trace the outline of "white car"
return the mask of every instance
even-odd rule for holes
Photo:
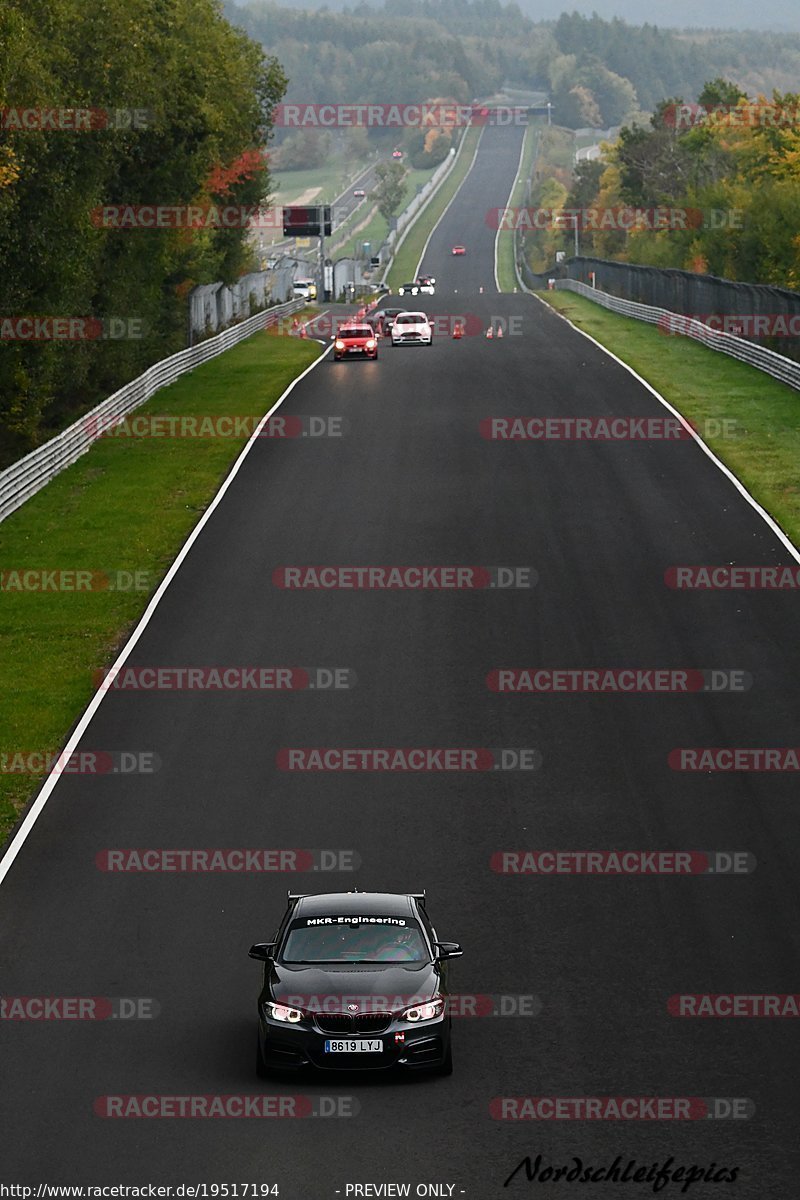
[[[312,279],[294,280],[292,288],[294,298],[309,300],[317,299],[317,289],[316,284]]]
[[[391,327],[391,341],[393,346],[404,344],[411,344],[432,345],[432,328],[426,314],[422,312],[415,312],[405,311],[396,316]]]
[[[431,276],[419,276],[415,281],[420,294],[424,294],[435,295],[435,278]]]

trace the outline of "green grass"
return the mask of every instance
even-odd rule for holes
[[[413,278],[426,240],[435,224],[463,181],[471,165],[475,150],[482,131],[483,126],[469,126],[465,132],[459,159],[432,199],[413,223],[395,257],[387,277],[387,284],[393,291],[404,282]]]
[[[271,202],[278,205],[291,203],[307,189],[320,187],[321,191],[312,203],[330,202],[347,188],[349,182],[365,169],[368,164],[368,160],[361,162],[344,163],[341,161],[316,168],[290,171],[276,169],[273,181],[274,190]]]
[[[542,125],[541,120],[530,124],[526,130],[524,147],[519,171],[509,202],[509,207],[517,207],[522,205],[527,181],[531,173],[533,161],[539,145]],[[503,230],[498,233],[497,248],[497,272],[500,292],[514,292],[518,287],[515,269],[515,234],[513,230]]]
[[[706,442],[796,544],[800,546],[800,394],[756,369],[681,336],[666,336],[650,325],[612,313],[573,292],[543,292],[540,297],[634,368],[686,418],[692,422]]]
[[[57,752],[92,695],[92,671],[110,663],[128,631],[142,613],[150,595],[211,500],[246,439],[240,438],[101,438],[92,449],[0,525],[0,571],[31,569],[141,572],[147,591],[0,591],[0,687],[4,702],[0,755],[18,752]],[[261,417],[291,382],[321,351],[316,342],[260,332],[162,390],[134,415]],[[0,768],[0,845],[40,780],[30,775],[3,773]]]

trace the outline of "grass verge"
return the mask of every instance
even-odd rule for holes
[[[572,292],[543,292],[540,297],[636,370],[696,428],[707,444],[782,528],[795,545],[800,546],[800,401],[797,392],[760,371],[681,336],[666,336],[649,324],[615,314]]]
[[[331,163],[319,167],[294,170],[275,169],[271,203],[277,205],[290,204],[309,189],[320,188],[319,192],[311,203],[329,203],[348,188],[352,181],[369,166],[371,161],[368,157],[362,160],[354,161],[335,160]]]
[[[387,277],[387,284],[393,292],[405,281],[413,279],[425,242],[434,226],[462,183],[472,163],[475,151],[483,126],[469,126],[465,132],[460,154],[457,162],[432,199],[413,223],[395,257]]]
[[[43,776],[8,771],[19,761],[14,754],[56,754],[93,693],[92,672],[109,664],[190,532],[210,502],[246,439],[246,432],[236,436],[112,436],[100,438],[86,454],[0,525],[0,686],[4,701],[0,756],[0,847]],[[317,343],[269,332],[257,334],[178,380],[136,411],[133,417],[245,417],[251,429],[291,382],[321,351]],[[8,572],[25,571],[97,573],[90,590],[19,590],[20,580]],[[71,576],[51,576],[46,587],[70,582]],[[101,585],[106,574],[119,586],[112,590]]]

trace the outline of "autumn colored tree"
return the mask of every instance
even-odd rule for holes
[[[287,82],[277,62],[223,18],[217,0],[100,0],[89,8],[77,0],[5,0],[0,11],[0,111],[97,109],[110,115],[90,129],[29,129],[7,114],[0,128],[0,314],[12,315],[115,317],[140,320],[144,337],[76,342],[0,341],[0,432],[4,462],[18,456],[145,368],[185,344],[185,294],[195,283],[236,279],[247,261],[246,229],[104,228],[95,215],[102,205],[210,206],[219,203],[257,205],[270,191],[263,136]]]

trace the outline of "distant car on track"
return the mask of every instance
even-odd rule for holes
[[[422,312],[405,311],[399,314],[395,319],[391,329],[392,346],[411,344],[432,345],[432,329],[427,315]]]
[[[423,276],[418,276],[415,282],[419,289],[420,294],[426,294],[435,295],[435,277],[425,275]]]
[[[403,159],[403,152],[399,149],[394,149],[392,153],[392,159]]]
[[[447,961],[462,956],[458,943],[439,941],[426,910],[425,893],[404,894],[356,892],[315,895],[289,894],[287,909],[273,942],[253,944],[248,954],[264,963],[263,984],[258,1001],[257,1075],[264,1078],[273,1070],[296,1070],[309,1066],[324,1070],[427,1069],[443,1075],[452,1074],[451,1016],[448,1010]]]
[[[353,191],[353,196],[356,198],[364,198],[366,195],[365,189],[361,188],[355,188]]]
[[[453,256],[462,256],[466,254],[466,248],[462,245],[458,244],[453,246],[451,252]]]
[[[376,360],[378,355],[377,335],[373,327],[365,322],[357,323],[345,323],[339,327],[334,339],[334,359],[338,361],[344,358],[360,355]]]
[[[420,287],[418,283],[414,281],[402,284],[398,287],[398,295],[402,296],[406,295],[410,295],[414,296],[418,295],[420,291]]]
[[[388,335],[391,331],[394,322],[397,316],[406,310],[401,308],[387,307],[387,308],[376,310],[377,314],[381,317],[381,324],[380,331],[383,336]]]
[[[308,279],[296,279],[292,285],[293,297],[312,300],[317,298],[317,287],[315,281]]]

